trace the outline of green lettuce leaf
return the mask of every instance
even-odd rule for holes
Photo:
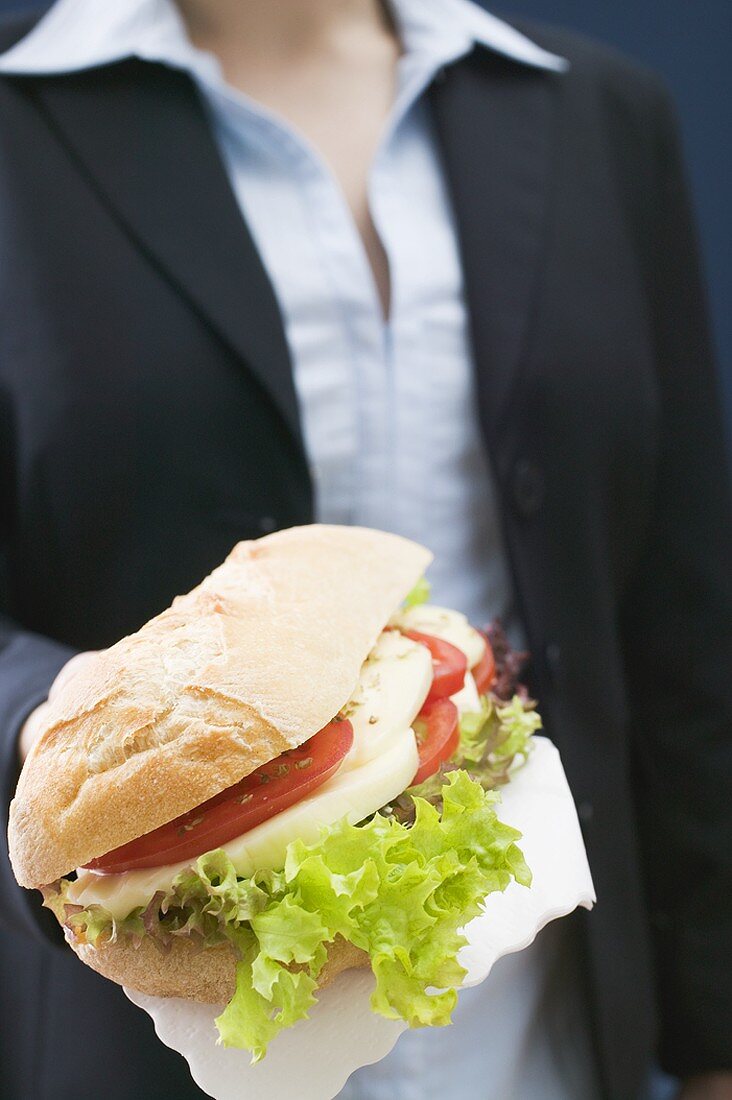
[[[542,719],[535,709],[534,702],[522,696],[514,695],[510,702],[503,704],[492,696],[482,696],[480,712],[462,714],[460,725],[460,744],[456,755],[467,770],[476,777],[492,775],[506,782],[508,769],[526,762],[531,751],[533,734],[542,728]]]
[[[327,946],[339,936],[367,953],[377,982],[372,1001],[373,1011],[416,1027],[448,1024],[464,972],[456,957],[465,940],[460,929],[480,912],[485,896],[505,889],[513,879],[528,887],[532,878],[516,843],[520,833],[499,821],[494,808],[498,797],[458,768],[442,778],[439,808],[418,797],[414,801],[414,823],[404,824],[392,814],[379,813],[357,826],[343,820],[323,830],[318,842],[308,846],[298,839],[289,845],[284,868],[240,878],[223,850],[206,853],[193,867],[177,876],[168,894],[156,896],[144,912],[138,909],[119,923],[97,905],[83,911],[67,902],[68,883],[62,882],[47,901],[63,919],[68,935],[93,943],[124,934],[153,936],[163,949],[177,935],[191,936],[204,947],[228,940],[238,954],[236,992],[216,1022],[223,1045],[246,1048],[257,1062],[280,1030],[305,1017],[314,1003],[318,976],[327,958]],[[524,719],[505,717],[512,730]]]
[[[421,605],[425,603],[429,600],[431,589],[430,583],[423,577],[416,584],[404,600],[404,607],[409,608]]]
[[[136,908],[122,920],[113,918],[102,906],[94,905],[84,908],[71,902],[68,896],[68,890],[71,885],[70,880],[62,879],[57,883],[44,889],[44,905],[53,911],[59,921],[64,927],[67,937],[81,943],[95,944],[102,939],[106,942],[114,942],[121,936],[128,936],[138,941],[146,932],[142,917],[143,908]]]
[[[236,990],[233,997],[216,1022],[221,1043],[225,1046],[245,1048],[251,1052],[253,1062],[259,1061],[265,1054],[269,1043],[280,1031],[307,1016],[309,1008],[315,1003],[314,991],[318,982],[304,970],[294,972],[266,953],[253,930],[242,928],[237,931],[232,930],[232,938],[241,953],[236,975]],[[283,925],[282,931],[295,943],[299,924],[298,920],[288,931]],[[307,932],[303,944],[308,940]]]

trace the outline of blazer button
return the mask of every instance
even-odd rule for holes
[[[512,486],[514,503],[519,514],[527,518],[533,516],[539,511],[544,499],[544,477],[541,468],[530,460],[522,459],[517,462],[514,469]]]
[[[551,676],[555,682],[558,678],[561,670],[562,654],[560,644],[553,642],[546,645],[545,650],[545,656],[547,667]]]
[[[268,534],[274,532],[277,528],[277,522],[275,518],[271,516],[261,516],[258,525],[263,534]]]
[[[594,816],[594,805],[588,801],[582,801],[577,807],[578,816],[585,825],[591,822]]]

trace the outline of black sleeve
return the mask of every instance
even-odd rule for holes
[[[660,445],[653,518],[643,560],[623,610],[625,654],[631,690],[636,792],[657,966],[662,1065],[679,1076],[732,1068],[732,521],[721,403],[710,345],[696,246],[675,122],[666,95],[656,95],[656,186],[645,209],[652,211],[643,232],[645,268],[656,343],[661,408]]]
[[[5,838],[9,806],[16,786],[19,770],[17,739],[24,720],[33,709],[46,698],[48,690],[57,673],[74,653],[72,649],[43,637],[22,630],[5,617],[0,617],[0,798],[2,802],[3,840],[0,844],[0,924],[10,929],[58,940],[59,929],[55,917],[42,907],[39,892],[25,890],[17,885],[10,865]]]

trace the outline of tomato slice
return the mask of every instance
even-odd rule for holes
[[[459,716],[457,706],[448,698],[441,698],[425,704],[413,725],[417,739],[419,754],[419,768],[412,783],[417,784],[422,782],[438,770],[442,762],[450,758],[458,748],[459,740]]]
[[[478,663],[472,670],[472,674],[474,678],[479,695],[487,694],[494,682],[496,677],[496,667],[495,660],[492,648],[488,639],[484,636],[486,644],[486,649],[484,655]]]
[[[427,697],[427,702],[453,695],[463,688],[467,669],[467,659],[463,651],[442,639],[431,635],[413,631],[403,631],[406,637],[427,647],[431,653],[433,665],[433,682]]]
[[[348,720],[334,720],[302,745],[286,752],[262,766],[236,784],[174,820],[92,861],[86,868],[105,875],[180,862],[194,858],[235,838],[289,807],[326,782],[337,770],[353,743],[353,728]]]

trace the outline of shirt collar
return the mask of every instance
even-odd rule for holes
[[[25,37],[0,57],[0,72],[31,75],[63,73],[93,68],[131,57],[160,61],[189,70],[195,58],[199,73],[207,55],[193,49],[186,37],[182,21],[172,0],[58,0]],[[469,0],[391,0],[392,9],[407,53],[430,57],[437,64],[445,64],[465,53],[477,43],[524,65],[560,72],[568,67],[566,60],[544,50],[512,27]]]

